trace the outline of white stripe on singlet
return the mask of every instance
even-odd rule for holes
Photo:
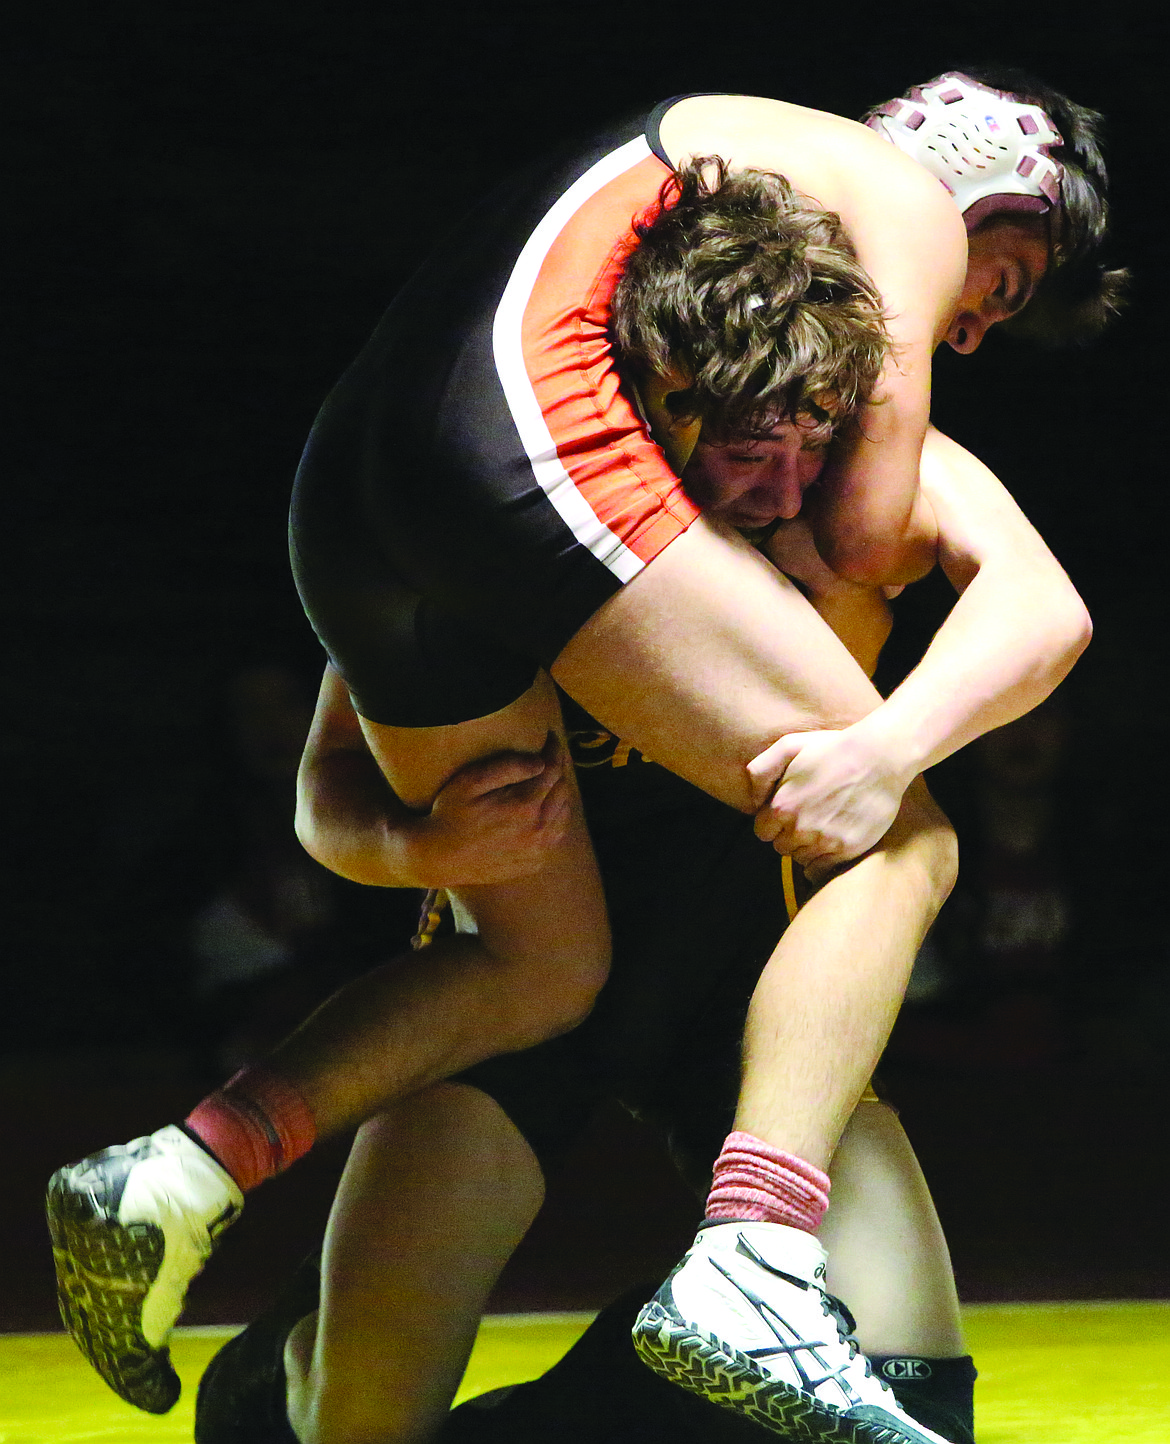
[[[645,564],[596,516],[562,465],[525,365],[522,342],[523,315],[544,259],[566,223],[581,205],[615,178],[653,154],[645,138],[640,136],[604,156],[565,191],[533,231],[515,264],[494,316],[493,340],[495,363],[504,394],[537,481],[573,535],[624,584],[640,571]]]

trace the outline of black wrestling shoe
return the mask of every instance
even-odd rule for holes
[[[320,1286],[319,1255],[314,1254],[302,1264],[290,1283],[268,1310],[215,1353],[200,1382],[196,1402],[194,1438],[197,1444],[299,1444],[288,1421],[286,1409],[286,1382],[283,1359],[285,1343],[295,1324],[318,1307]]]

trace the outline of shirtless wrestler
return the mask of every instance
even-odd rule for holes
[[[199,1386],[196,1444],[294,1444],[286,1379],[293,1378],[292,1416],[301,1424],[313,1400],[327,1400],[342,1437],[413,1438],[421,1424],[445,1444],[729,1444],[765,1433],[659,1380],[638,1363],[629,1336],[635,1296],[617,1301],[553,1374],[498,1401],[468,1404],[438,1427],[459,1383],[487,1292],[542,1201],[544,1179],[602,1099],[616,1098],[660,1134],[701,1198],[709,1189],[712,1165],[734,1117],[744,1016],[756,981],[797,903],[790,859],[758,845],[747,818],[640,756],[562,699],[584,807],[604,883],[613,939],[612,972],[591,1016],[579,1029],[533,1049],[492,1059],[390,1108],[363,1129],[335,1206],[325,1251],[326,1301],[320,1313],[317,1265],[310,1261],[273,1307],[219,1353]],[[974,1369],[965,1349],[945,1242],[920,1171],[896,1116],[872,1095],[861,1101],[832,1160],[833,1204],[818,1235],[830,1250],[829,1287],[854,1313],[858,1343],[912,1417],[957,1444],[972,1438]],[[452,780],[447,810],[454,855],[493,847],[537,867],[545,845],[521,782],[534,760],[509,757],[474,766]],[[868,673],[889,630],[888,609],[882,592],[838,581],[791,523],[767,543],[774,560],[798,579]],[[486,836],[473,814],[491,783],[501,783]],[[923,464],[941,472],[946,444],[931,436]],[[381,777],[367,753],[367,787],[377,799]],[[354,761],[365,745],[351,710]],[[306,773],[328,760],[310,749]],[[295,1333],[286,1378],[285,1343]]]
[[[951,835],[914,778],[922,768],[1035,704],[1065,672],[1088,637],[1083,608],[1030,529],[1013,518],[996,565],[981,565],[920,669],[885,704],[797,590],[717,517],[705,518],[687,492],[720,502],[778,449],[835,432],[824,475],[807,510],[821,555],[848,577],[899,584],[933,562],[939,530],[916,488],[933,345],[945,338],[961,350],[1065,273],[1101,297],[1107,284],[1091,253],[1101,234],[1100,174],[1035,106],[949,79],[918,109],[968,103],[1010,119],[1012,165],[995,179],[1009,214],[987,213],[970,235],[938,178],[864,127],[776,102],[725,96],[687,97],[506,189],[418,274],[325,408],[306,453],[294,509],[294,554],[303,596],[337,667],[325,687],[324,728],[343,675],[369,749],[423,839],[442,836],[441,787],[464,764],[497,751],[539,752],[561,721],[543,666],[608,728],[724,802],[748,810],[763,803],[759,831],[823,874],[844,861],[789,928],[765,971],[748,1016],[745,1078],[732,1148],[717,1162],[710,1217],[759,1220],[706,1231],[640,1326],[641,1347],[664,1367],[735,1373],[743,1406],[783,1426],[795,1410],[829,1433],[901,1416],[840,1338],[813,1410],[776,1359],[750,1369],[711,1350],[730,1333],[717,1292],[728,1267],[751,1274],[739,1283],[821,1335],[823,1258],[811,1235],[826,1205],[826,1164],[884,1042],[913,954],[954,873]],[[190,1277],[249,1187],[305,1150],[315,1136],[367,1117],[386,1099],[566,1028],[586,1011],[603,978],[609,948],[596,872],[571,786],[563,835],[533,878],[460,877],[457,893],[479,930],[327,1007],[262,1069],[200,1106],[185,1125],[59,1174],[51,1194],[67,1318],[108,1381],[144,1408],[166,1409],[178,1392],[164,1342]],[[630,283],[627,333],[610,305],[632,247],[631,217],[650,211],[634,261],[656,234],[668,273],[691,279],[686,305],[662,308],[662,270]],[[754,207],[764,227],[713,282],[688,237],[724,206],[723,237]],[[358,852],[350,825],[308,837],[312,850],[352,876],[387,843],[384,821],[372,816]],[[630,383],[648,369],[661,378],[681,482],[639,418]],[[105,1287],[87,1252],[100,1237],[101,1258],[133,1251],[145,1300]],[[716,154],[728,162],[683,169],[676,203],[653,207],[671,164]],[[1022,609],[1046,619],[1023,657],[1015,624]],[[614,319],[627,380],[618,377],[610,321]],[[888,346],[865,271],[878,286]],[[180,1177],[188,1202],[158,1180]]]

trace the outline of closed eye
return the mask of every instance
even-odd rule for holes
[[[1008,272],[1003,273],[1000,285],[994,293],[995,297],[1002,300],[1007,315],[1014,315],[1030,300],[1034,289],[1033,279],[1025,265],[1016,262],[1014,282],[1009,283]]]

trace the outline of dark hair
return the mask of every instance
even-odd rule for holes
[[[1053,237],[1052,261],[1033,298],[1020,314],[1003,324],[1006,332],[1050,346],[1091,339],[1119,312],[1130,275],[1124,268],[1111,268],[1103,254],[1108,228],[1108,178],[1101,147],[1104,118],[1099,112],[1079,105],[1035,76],[1017,68],[991,65],[958,67],[963,76],[1042,109],[1060,133],[1063,144],[1049,147],[1049,154],[1063,166],[1060,213]]]
[[[890,346],[879,293],[859,263],[838,216],[814,206],[779,175],[750,169],[730,175],[724,161],[706,156],[676,170],[660,192],[656,206],[634,224],[638,242],[627,260],[611,306],[611,332],[619,367],[634,374],[679,372],[688,384],[666,401],[677,417],[701,419],[705,435],[717,442],[766,434],[781,421],[808,416],[837,425],[855,416],[875,387]]]

